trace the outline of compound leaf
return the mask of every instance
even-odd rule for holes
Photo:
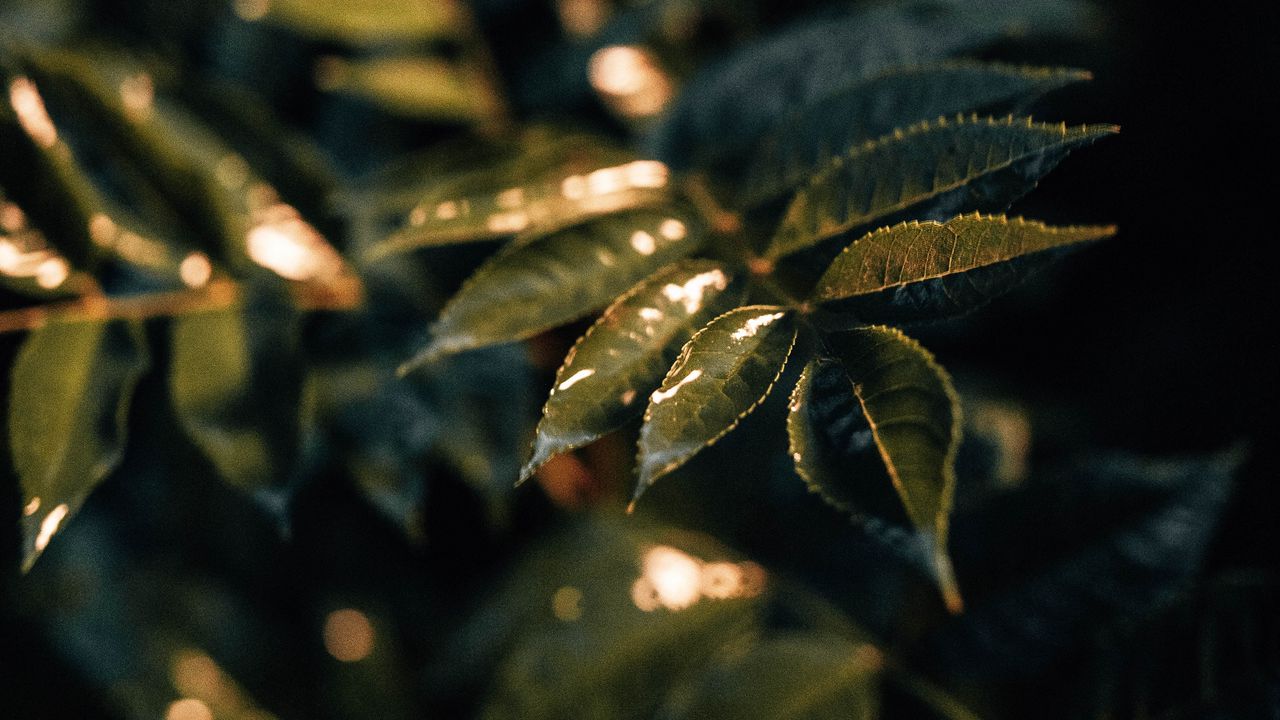
[[[29,569],[57,531],[76,513],[92,490],[119,464],[124,452],[129,408],[134,388],[151,363],[141,326],[130,321],[53,324],[32,332],[23,345],[13,367],[8,421],[12,456],[23,490],[23,568]]]
[[[639,482],[635,494],[636,499],[659,478],[679,467],[704,448],[710,446],[733,429],[766,398],[783,370],[796,340],[797,331],[794,316],[784,308],[773,306],[747,306],[723,314],[697,333],[684,347],[659,388],[651,394],[639,443]]]
[[[539,424],[532,454],[521,475],[522,481],[553,455],[582,446],[621,426],[624,422],[643,411],[641,401],[659,385],[681,348],[697,330],[724,312],[731,310],[742,296],[742,284],[715,261],[687,260],[670,266],[642,282],[608,308],[569,353],[557,375]]]
[[[867,143],[832,161],[796,194],[767,252],[772,258],[791,254],[852,230],[873,224],[885,224],[899,214],[910,211],[913,219],[943,219],[963,210],[999,211],[1029,190],[1071,150],[1117,131],[1113,125],[1075,126],[1039,124],[1028,119],[960,117],[925,122]]]

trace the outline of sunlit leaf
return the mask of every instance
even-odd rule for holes
[[[88,495],[118,464],[124,452],[127,418],[134,387],[151,363],[141,325],[120,321],[113,322],[52,324],[33,332],[24,343],[13,367],[8,423],[13,461],[21,481],[24,507],[22,520],[24,569],[29,569],[54,535],[82,505]]]
[[[909,209],[911,218],[942,220],[964,210],[999,211],[1029,190],[1071,150],[1117,131],[1113,125],[1076,126],[1036,124],[1029,119],[961,117],[926,122],[864,144],[831,162],[798,191],[771,243],[768,255],[777,257],[793,253],[869,224],[886,224]]]
[[[1069,69],[1031,67],[969,61],[950,61],[941,63],[893,68],[855,83],[784,118],[775,127],[769,139],[756,151],[740,204],[753,205],[782,196],[802,186],[829,158],[841,155],[863,143],[924,121],[997,107],[1037,96],[1063,86],[1090,78],[1087,72]]]
[[[851,313],[864,322],[901,322],[925,318],[936,319],[965,312],[984,303],[1013,286],[1042,263],[1008,262],[1080,243],[1098,240],[1114,234],[1116,228],[1108,226],[1049,227],[1038,221],[974,214],[956,217],[944,223],[913,221],[878,230],[854,242],[835,260],[817,284],[812,297],[815,302],[832,303],[839,311]]]
[[[225,310],[182,315],[172,319],[169,387],[175,412],[184,430],[228,483],[246,491],[281,487],[289,481],[300,443],[303,372],[299,344],[300,318],[283,300],[271,296],[251,297],[243,303]]]
[[[784,308],[771,306],[749,306],[730,311],[712,321],[689,340],[657,390],[650,395],[639,442],[637,498],[659,478],[675,470],[704,448],[710,446],[732,430],[766,398],[783,370],[795,343],[797,331],[793,315]]]
[[[961,414],[959,401],[949,377],[928,351],[896,329],[881,327],[868,327],[827,337],[827,345],[845,369],[872,432],[878,450],[912,524],[934,541],[936,570],[949,607],[957,610],[960,602],[946,555],[946,541],[955,483],[955,460],[961,437]]]
[[[358,45],[415,42],[457,35],[463,17],[454,0],[432,0],[428,2],[393,0],[270,0],[259,3],[240,3],[245,9],[241,13],[249,20],[263,19],[285,25],[318,39],[343,42]]]
[[[502,105],[487,74],[474,65],[462,64],[443,58],[410,55],[357,60],[330,58],[321,61],[317,71],[319,86],[325,90],[344,93],[367,99],[391,113],[402,117],[453,123],[474,123],[495,117]]]
[[[531,456],[521,474],[522,481],[553,455],[580,447],[615,429],[642,412],[645,400],[658,385],[685,343],[699,329],[719,315],[733,308],[742,297],[742,284],[716,262],[693,260],[680,262],[648,278],[610,306],[571,350],[556,377],[540,423]]]
[[[427,361],[444,354],[527,338],[537,333],[581,317],[605,305],[656,270],[699,249],[703,231],[686,215],[677,211],[642,210],[615,215],[576,226],[531,243],[513,245],[492,258],[467,281],[433,325],[433,341],[410,366]]]

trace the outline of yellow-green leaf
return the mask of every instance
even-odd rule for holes
[[[454,0],[262,0],[261,2],[243,3],[241,15],[250,20],[263,19],[290,27],[301,33],[320,39],[359,45],[382,43],[405,43],[449,37],[457,34],[463,17]]]
[[[797,330],[794,316],[785,308],[773,306],[749,306],[736,309],[718,317],[697,333],[684,347],[659,388],[650,395],[639,442],[637,498],[659,478],[677,469],[704,448],[713,444],[732,430],[766,398],[785,367],[796,339]]]
[[[798,191],[767,251],[772,258],[791,254],[860,227],[886,223],[903,214],[916,219],[943,219],[964,210],[998,211],[1030,189],[1072,149],[1116,132],[1114,125],[1075,126],[1038,124],[1028,119],[959,117],[922,123],[866,143],[837,158]]]
[[[130,321],[53,324],[35,331],[24,342],[12,370],[8,423],[12,456],[22,487],[24,508],[22,521],[24,569],[29,569],[54,536],[79,509],[91,491],[113,471],[124,454],[128,413],[134,387],[151,362],[141,326]]]
[[[320,62],[317,71],[317,80],[321,89],[349,94],[369,100],[393,114],[409,118],[454,123],[476,123],[493,117],[500,111],[501,103],[487,74],[474,65],[462,64],[443,58],[409,55],[356,60],[329,58]]]
[[[742,295],[743,285],[718,263],[705,260],[688,260],[672,265],[642,282],[610,306],[571,350],[556,377],[539,425],[531,457],[522,471],[522,481],[551,456],[583,446],[617,428],[642,412],[645,398],[658,386],[682,347],[699,328],[736,305]]]

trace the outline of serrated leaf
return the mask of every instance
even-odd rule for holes
[[[348,94],[368,100],[392,114],[406,118],[452,123],[478,123],[494,117],[500,112],[501,102],[487,74],[475,65],[455,62],[444,58],[409,55],[353,60],[329,58],[320,62],[317,82],[323,90]]]
[[[1060,35],[1076,33],[1088,24],[1091,12],[1084,3],[1047,0],[1012,4],[995,0],[946,0],[942,2],[888,2],[835,11],[795,25],[769,39],[750,44],[695,76],[680,94],[670,112],[659,123],[650,142],[657,156],[681,171],[691,167],[717,168],[730,173],[739,171],[758,142],[773,125],[795,109],[816,101],[856,80],[896,66],[933,61],[989,45],[1011,35]]]
[[[1032,67],[970,61],[951,61],[934,64],[900,67],[855,82],[840,91],[786,117],[776,125],[769,139],[756,151],[740,204],[751,207],[782,196],[802,186],[830,158],[842,155],[863,143],[921,122],[991,108],[1031,98],[1090,77],[1087,72],[1071,69]]]
[[[796,340],[797,330],[794,316],[785,308],[774,306],[747,306],[725,313],[700,330],[684,347],[659,388],[650,395],[639,442],[637,498],[659,478],[678,468],[703,449],[713,444],[732,430],[766,398],[784,369]]]
[[[743,284],[716,262],[690,259],[670,266],[642,282],[609,307],[572,349],[559,370],[539,424],[531,456],[521,473],[521,482],[550,457],[587,444],[612,431],[642,412],[643,400],[658,386],[682,347],[698,329],[736,305],[743,295]]]
[[[283,298],[251,295],[246,301],[229,309],[176,316],[172,322],[169,385],[173,406],[181,426],[226,482],[245,491],[279,488],[290,481],[300,444],[302,421],[300,417],[304,371],[299,345],[300,319]]]
[[[843,365],[871,429],[877,448],[911,523],[934,542],[937,578],[950,608],[958,611],[960,603],[946,554],[948,524],[956,481],[954,465],[961,437],[961,407],[949,376],[926,349],[894,328],[868,327],[827,337],[827,346]]]
[[[358,45],[417,42],[448,37],[458,34],[464,16],[453,0],[433,0],[429,2],[407,2],[396,0],[273,0],[262,4],[265,13],[252,12],[247,18],[254,20],[263,19],[287,26],[314,38]]]
[[[589,314],[617,297],[654,271],[697,250],[702,240],[702,230],[684,213],[671,209],[634,211],[600,219],[558,232],[535,242],[513,245],[486,262],[459,290],[432,327],[433,341],[406,369],[445,354],[522,339]]]
[[[13,366],[8,418],[11,450],[23,491],[23,568],[29,569],[54,535],[77,512],[91,491],[109,475],[123,457],[126,435],[126,423],[133,390],[151,363],[141,326],[127,321],[52,324],[33,332],[24,343]]]
[[[833,262],[816,286],[811,299],[857,317],[861,322],[902,322],[951,316],[971,310],[1016,285],[1022,278],[1042,265],[1050,251],[1112,236],[1116,228],[1108,226],[1049,227],[1038,221],[974,214],[956,217],[944,223],[913,221],[878,230],[854,242]]]
[[[853,230],[873,224],[885,224],[907,211],[913,219],[941,220],[963,210],[999,211],[1029,190],[1071,150],[1116,132],[1114,125],[1075,126],[1038,124],[1028,119],[959,117],[922,123],[869,142],[836,159],[801,188],[792,201],[767,251],[772,258],[792,254]]]

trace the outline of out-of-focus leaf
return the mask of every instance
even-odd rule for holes
[[[263,19],[281,24],[318,39],[361,45],[416,42],[451,37],[459,34],[464,15],[453,0],[408,1],[400,0],[271,0],[260,5],[266,12],[260,14],[256,10],[246,15],[249,20]]]
[[[704,448],[713,444],[733,429],[765,399],[782,373],[796,340],[797,330],[793,315],[784,308],[772,306],[748,306],[725,313],[700,330],[684,347],[659,388],[650,395],[639,442],[637,498],[659,478],[675,470]]]
[[[367,259],[376,260],[387,255],[423,247],[495,239],[519,233],[524,241],[599,215],[668,201],[668,170],[661,162],[636,160],[633,154],[616,148],[606,142],[594,145],[588,136],[574,135],[548,140],[548,147],[530,147],[495,165],[445,180],[436,177],[428,190],[409,190],[415,194],[403,228],[367,252]]]
[[[969,311],[1006,291],[1043,264],[1034,257],[1056,249],[1109,237],[1116,231],[1111,226],[1083,226],[1049,227],[1038,221],[974,214],[956,217],[944,223],[913,221],[878,230],[854,242],[836,259],[820,279],[811,297],[815,302],[828,303],[842,313],[850,313],[863,322],[904,322],[919,319],[939,319]]]
[[[1195,577],[1228,501],[1242,453],[1232,452],[1200,458],[1164,462],[1119,454],[1086,460],[1043,480],[1031,480],[974,510],[955,517],[952,545],[957,571],[966,588],[968,610],[940,629],[917,648],[917,659],[950,675],[971,680],[1037,676],[1063,656],[1118,625],[1141,618],[1150,618],[1175,599]]]
[[[894,68],[857,82],[783,119],[755,154],[740,204],[748,207],[781,197],[803,185],[831,157],[840,156],[864,142],[922,122],[995,107],[1030,98],[1090,77],[1087,72],[1070,69],[1031,67],[969,61],[951,61],[940,63]]]
[[[92,287],[92,280],[74,272],[69,261],[47,243],[43,233],[29,224],[26,215],[18,205],[7,200],[0,188],[0,285],[24,295],[44,299],[57,298],[80,293]]]
[[[852,230],[874,224],[886,224],[898,214],[910,210],[911,219],[942,220],[964,210],[1000,211],[1031,188],[1071,150],[1117,131],[1113,125],[1076,126],[1037,124],[1028,119],[960,117],[926,122],[867,143],[838,158],[811,179],[795,196],[767,251],[772,258],[791,254]]]
[[[875,647],[838,637],[806,633],[788,633],[749,644],[730,646],[697,675],[689,685],[679,689],[660,717],[676,719],[714,718],[721,719],[790,718],[809,720],[874,720],[879,719],[881,654]]]
[[[959,610],[960,602],[946,553],[948,525],[955,486],[955,459],[960,442],[962,426],[960,404],[948,374],[935,361],[930,353],[898,330],[884,327],[868,327],[828,337],[827,344],[847,373],[894,486],[913,525],[934,542],[937,579],[950,609]],[[830,489],[823,494],[839,497],[843,494]]]
[[[444,58],[409,55],[356,60],[329,58],[322,61],[318,70],[318,81],[322,89],[349,94],[369,100],[391,113],[402,117],[451,123],[477,123],[493,118],[500,110],[501,104],[488,75],[475,65],[458,63]]]
[[[124,453],[127,417],[134,388],[150,362],[141,326],[124,321],[53,324],[35,331],[25,341],[13,367],[8,420],[13,461],[22,483],[24,508],[22,521],[24,569],[29,569],[57,531],[77,512],[88,495],[116,467]]]
[[[237,306],[224,310],[175,316],[171,326],[171,367],[168,381],[174,409],[183,428],[227,483],[246,491],[280,488],[290,481],[299,452],[303,423],[301,413],[304,370],[299,343],[300,317],[282,298],[254,294]]]
[[[464,285],[433,324],[433,341],[407,368],[446,354],[494,344],[519,340],[586,315],[608,303],[656,270],[697,250],[703,238],[702,230],[688,216],[673,209],[635,211],[607,217],[565,230],[534,242],[512,245],[488,261]]]
[[[531,456],[521,473],[522,482],[553,455],[581,447],[615,429],[642,412],[642,402],[659,384],[680,350],[695,332],[719,315],[732,309],[742,297],[742,283],[715,261],[691,260],[677,263],[642,282],[608,308],[569,353],[558,372],[540,421]]]
[[[782,117],[856,81],[895,66],[927,62],[989,45],[1011,35],[1065,35],[1084,31],[1092,13],[1084,3],[1056,0],[1038,0],[1013,4],[992,0],[943,0],[939,2],[914,1],[879,3],[834,13],[792,26],[773,38],[747,46],[691,79],[650,140],[657,156],[678,169],[716,167],[741,168],[760,139]]]

